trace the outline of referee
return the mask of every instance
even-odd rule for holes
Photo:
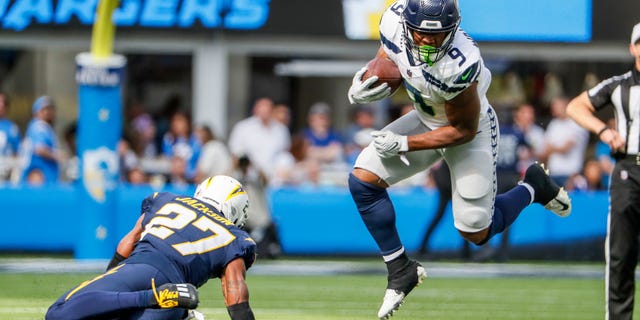
[[[572,119],[585,128],[597,134],[600,140],[609,145],[617,161],[610,182],[610,210],[608,219],[607,238],[605,245],[606,269],[605,283],[606,291],[606,319],[632,319],[634,302],[635,272],[638,259],[640,224],[640,22],[633,27],[629,49],[635,60],[634,67],[627,73],[604,80],[596,86],[574,98],[568,106],[567,113]],[[611,128],[593,114],[611,104],[614,108],[616,123],[615,128]]]

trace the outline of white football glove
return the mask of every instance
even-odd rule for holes
[[[378,155],[383,158],[388,158],[400,155],[408,151],[408,137],[404,135],[400,135],[389,131],[373,131],[371,134],[374,139],[373,144],[375,148]]]
[[[372,88],[369,87],[378,80],[378,76],[372,76],[362,82],[362,77],[368,68],[363,67],[354,75],[351,87],[349,89],[348,94],[348,98],[351,104],[364,104],[383,99],[391,95],[391,89],[386,82],[376,87]]]

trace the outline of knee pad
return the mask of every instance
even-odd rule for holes
[[[465,207],[460,210],[455,216],[455,226],[458,230],[471,233],[480,231],[490,226],[491,222],[491,216],[489,212],[483,208],[479,207]]]
[[[457,191],[463,199],[468,200],[472,200],[479,199],[487,195],[492,189],[494,184],[493,181],[482,175],[477,173],[473,173],[457,179],[456,184]]]
[[[479,174],[471,174],[457,180],[456,185],[456,192],[459,197],[458,202],[454,207],[454,215],[455,225],[457,229],[466,232],[478,232],[488,227],[491,223],[493,200],[489,198],[493,189],[493,182]]]

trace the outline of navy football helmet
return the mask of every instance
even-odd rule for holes
[[[414,60],[432,65],[443,57],[448,51],[452,45],[454,37],[459,25],[461,19],[457,0],[407,0],[406,7],[403,12],[402,17],[404,29],[404,35],[406,44],[414,58]],[[428,45],[416,45],[413,38],[411,31],[416,31],[422,33],[437,33],[448,32],[448,34],[440,47],[436,48]]]

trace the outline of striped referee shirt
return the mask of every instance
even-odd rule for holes
[[[596,110],[600,110],[609,105],[613,105],[615,115],[617,130],[621,136],[626,142],[627,155],[636,155],[640,152],[640,73],[635,67],[633,70],[618,76],[614,76],[603,81],[588,91],[589,99]]]

